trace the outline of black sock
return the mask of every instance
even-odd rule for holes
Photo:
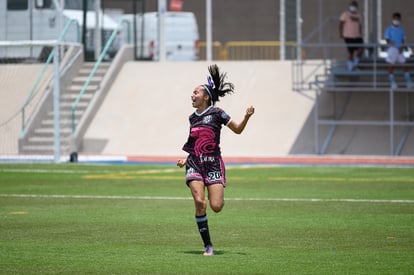
[[[196,216],[196,220],[199,230],[201,236],[205,247],[208,245],[212,245],[211,243],[208,225],[208,222],[207,215],[203,215],[205,216]]]

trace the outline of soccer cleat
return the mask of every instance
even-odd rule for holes
[[[205,250],[203,254],[205,256],[213,256],[214,254],[213,246],[211,245],[207,245],[205,248]]]

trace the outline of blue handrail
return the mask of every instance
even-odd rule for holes
[[[54,50],[50,52],[50,53],[40,73],[30,91],[22,107],[21,114],[22,112],[22,123],[21,136],[22,138],[25,134],[26,129],[25,120],[25,110],[26,108],[29,104],[32,98],[34,93],[38,87],[38,86],[46,71],[53,58],[54,54]],[[77,27],[76,29],[77,31],[77,41],[78,43],[80,38],[79,31],[79,26],[78,21],[74,19],[70,19],[66,24],[62,32],[58,38],[56,43],[58,43],[62,41],[66,35],[69,28],[72,24],[76,23]]]
[[[116,29],[114,29],[110,37],[106,43],[93,68],[83,86],[79,94],[76,98],[72,106],[72,135],[74,135],[76,130],[75,115],[80,100],[84,94],[92,79],[101,63],[102,63],[103,59],[106,55],[108,50],[116,36],[123,24],[126,24],[127,26],[128,39],[128,43],[130,43],[129,39],[130,39],[129,33],[130,31],[130,23],[128,20],[124,19],[122,20],[121,20]]]

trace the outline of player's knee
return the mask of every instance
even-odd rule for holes
[[[210,206],[213,211],[217,213],[221,211],[222,210],[224,206],[224,202],[210,202]]]
[[[199,198],[195,200],[195,205],[198,212],[205,212],[206,210],[207,205],[205,199],[201,198]]]

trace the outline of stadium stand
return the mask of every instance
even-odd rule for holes
[[[409,145],[414,141],[414,137],[410,130],[414,125],[412,109],[413,100],[412,95],[413,89],[406,89],[402,71],[396,71],[395,76],[400,88],[392,90],[388,81],[387,65],[383,59],[364,58],[356,71],[349,71],[343,61],[332,62],[330,67],[322,74],[316,76],[315,84],[318,96],[330,97],[329,101],[321,104],[327,104],[331,105],[331,110],[319,111],[320,100],[316,99],[315,106],[315,130],[317,135],[321,134],[325,136],[322,143],[317,145],[319,153],[357,154],[361,152],[368,154],[396,155],[407,154],[412,154],[412,149]],[[358,131],[369,141],[364,146],[352,146],[352,139],[356,138]],[[319,129],[325,128],[324,132]],[[411,65],[412,60],[408,60]]]

